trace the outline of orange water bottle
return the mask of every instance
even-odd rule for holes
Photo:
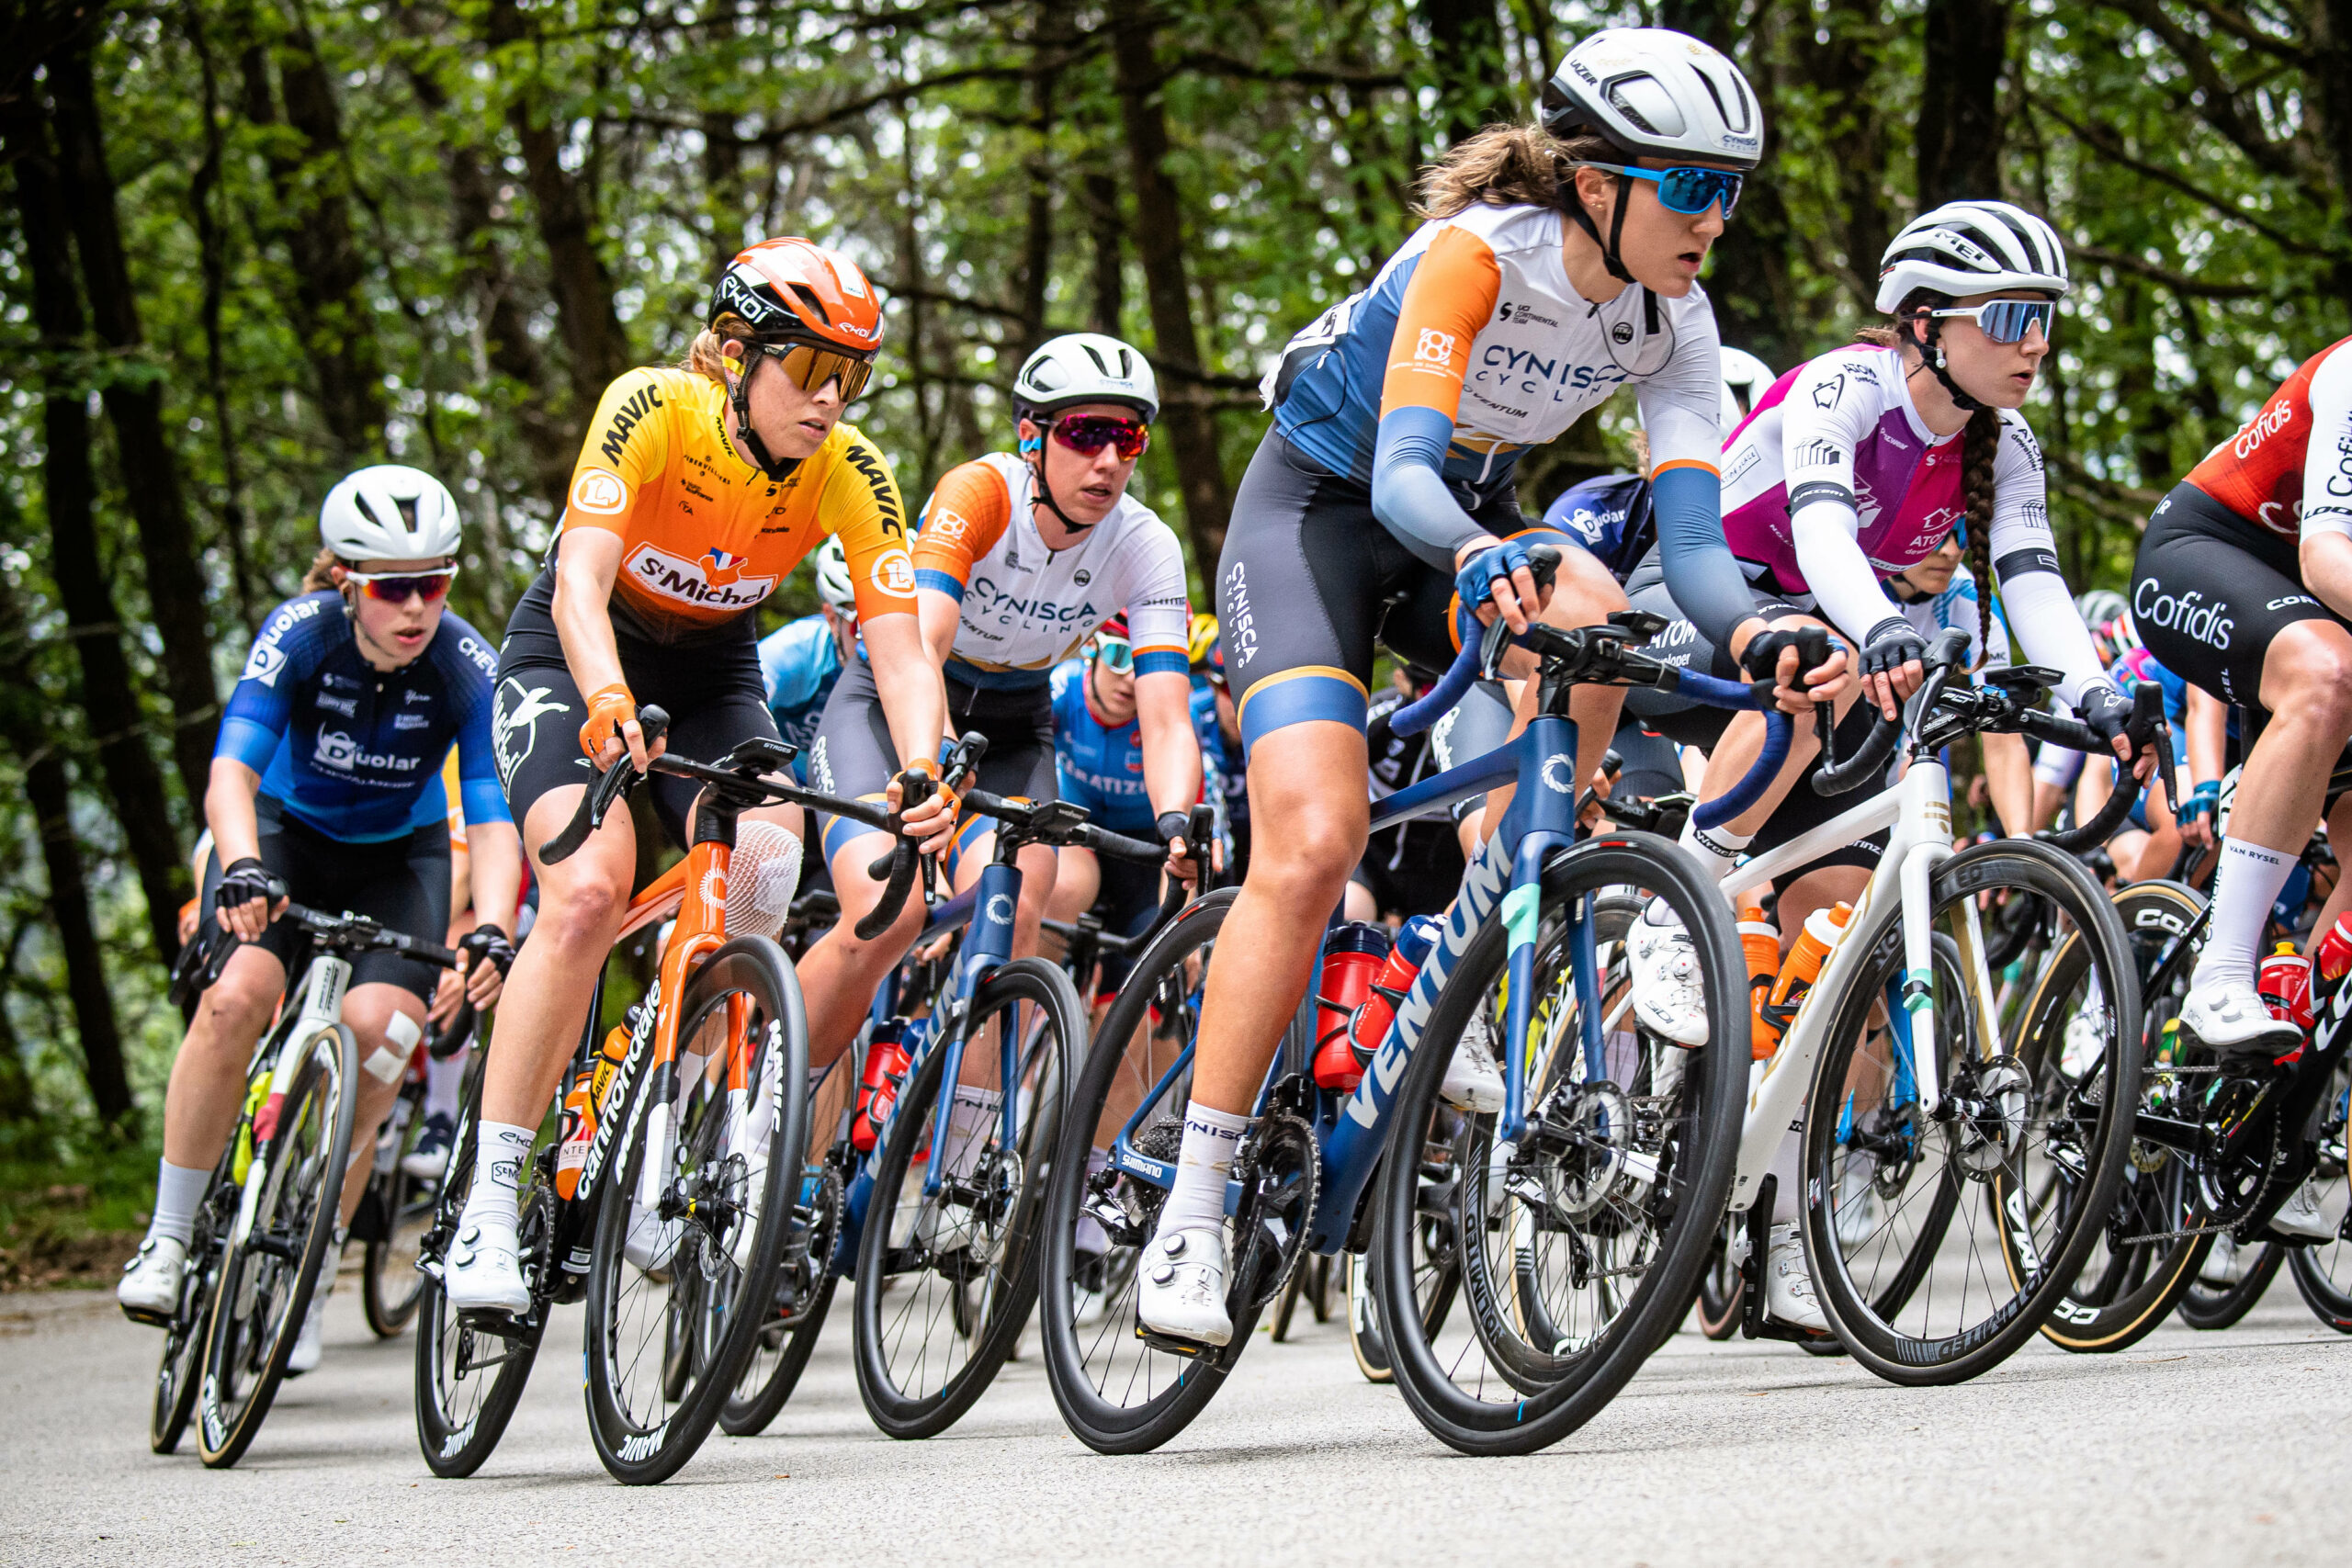
[[[1781,1031],[1766,1018],[1764,1009],[1777,980],[1781,960],[1779,929],[1768,920],[1760,903],[1751,898],[1743,901],[1738,911],[1737,929],[1747,968],[1751,1005],[1751,1056],[1758,1060],[1769,1058],[1776,1049]]]
[[[1827,910],[1816,910],[1807,918],[1780,972],[1770,998],[1774,1016],[1784,1024],[1792,1018],[1804,995],[1815,983],[1828,954],[1841,938],[1852,912],[1851,906],[1841,901]]]
[[[558,1195],[567,1201],[572,1198],[598,1125],[603,1103],[619,1066],[627,1059],[631,1037],[628,1027],[616,1026],[609,1032],[599,1053],[576,1077],[563,1102],[557,1151],[555,1179]]]

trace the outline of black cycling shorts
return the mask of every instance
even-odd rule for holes
[[[973,687],[951,676],[944,677],[949,725],[959,734],[976,729],[989,741],[978,771],[977,786],[994,794],[1047,802],[1057,798],[1050,685],[1010,689]],[[881,798],[899,770],[898,752],[868,661],[860,656],[844,667],[822,715],[806,762],[812,789],[852,799]],[[873,829],[843,818],[827,818],[820,831],[827,862],[848,841]],[[991,819],[977,818],[958,833],[966,840],[992,827]]]
[[[579,743],[586,705],[566,661],[551,616],[553,572],[543,570],[512,614],[502,648],[492,717],[497,764],[514,820],[521,826],[534,803],[552,790],[593,782],[595,771]],[[640,708],[657,705],[669,715],[668,749],[683,758],[713,761],[749,739],[781,739],[768,706],[757,650],[755,616],[748,613],[706,635],[667,644],[646,640],[616,618],[613,629],[624,680]],[[651,781],[653,805],[667,832],[684,848],[687,815],[701,786],[693,781],[657,774]]]
[[[369,843],[337,840],[286,814],[282,803],[268,795],[255,796],[258,857],[270,874],[285,882],[292,902],[326,914],[354,913],[372,919],[387,928],[435,944],[446,942],[449,921],[452,855],[447,822],[436,820],[399,838]],[[353,958],[352,984],[387,983],[401,987],[429,1006],[443,971],[437,966],[387,952],[368,952]],[[209,940],[219,929],[214,899],[223,871],[216,852],[206,858],[200,895],[201,937]],[[273,922],[256,943],[291,971],[290,954],[302,935],[290,922]]]
[[[2307,592],[2301,581],[2297,546],[2255,526],[2186,481],[2175,487],[2154,512],[2137,554],[2130,601],[2134,628],[2147,648],[2168,669],[2213,695],[2259,716],[2262,665],[2271,642],[2287,627],[2301,620],[2328,620],[2352,632],[2352,627]]]
[[[1238,493],[1217,570],[1216,600],[1228,671],[1245,744],[1293,724],[1326,719],[1364,728],[1376,649],[1382,642],[1408,663],[1443,671],[1459,651],[1453,626],[1453,575],[1416,557],[1375,517],[1368,486],[1321,468],[1271,429],[1256,451]],[[1557,530],[1528,527],[1510,482],[1500,482],[1486,494],[1453,486],[1466,513],[1497,536],[1517,536],[1582,548]]]
[[[1091,912],[1097,917],[1105,934],[1124,938],[1136,936],[1148,929],[1159,910],[1161,886],[1161,863],[1143,863],[1105,854],[1095,857],[1100,872],[1100,886]],[[1133,956],[1104,953],[1101,960],[1098,996],[1115,993],[1133,967]]]

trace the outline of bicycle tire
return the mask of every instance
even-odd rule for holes
[[[749,1150],[718,1146],[730,1132],[726,1092],[705,1093],[702,1081],[683,1082],[679,1061],[643,1077],[633,1095],[594,1229],[587,1292],[585,1382],[592,1438],[607,1472],[625,1484],[658,1484],[690,1460],[715,1425],[737,1382],[764,1314],[743,1308],[751,1302],[771,1302],[799,1183],[808,1118],[806,1015],[796,976],[777,943],[756,934],[729,941],[692,973],[682,991],[679,1018],[681,1049],[731,997],[747,998],[756,1084],[774,1083],[764,1148],[794,1151],[792,1158],[765,1157],[754,1172]],[[647,1411],[635,1411],[627,1383],[639,1360],[618,1350],[624,1317],[653,1304],[630,1293],[636,1280],[669,1286],[661,1306],[665,1333],[682,1296],[698,1309],[687,1339],[696,1357],[677,1399],[659,1393]],[[679,1226],[662,1262],[647,1270],[625,1254],[648,1144],[647,1122],[658,1106],[677,1115],[671,1169],[659,1175],[664,1223]],[[668,1100],[656,1091],[675,1086]]]
[[[1746,1282],[1739,1269],[1731,1263],[1724,1235],[1720,1233],[1694,1292],[1694,1305],[1702,1336],[1713,1342],[1726,1342],[1738,1335],[1744,1316]],[[1738,1223],[1744,1216],[1732,1216],[1731,1223]]]
[[[2254,1262],[2241,1280],[2218,1288],[2206,1284],[2200,1278],[2192,1281],[2176,1305],[2176,1314],[2185,1325],[2201,1331],[2221,1331],[2237,1325],[2258,1303],[2286,1262],[2289,1252],[2295,1250],[2278,1243],[2261,1243]]]
[[[200,1458],[208,1468],[232,1468],[257,1436],[283,1378],[335,1227],[344,1173],[348,1168],[355,1105],[351,1087],[356,1061],[356,1038],[339,1022],[287,1046],[301,1056],[266,1143],[266,1162],[258,1156],[246,1182],[260,1173],[265,1184],[254,1200],[252,1226],[242,1242],[232,1232],[222,1256],[220,1282],[207,1339],[197,1415]],[[243,1332],[265,1289],[271,1293],[261,1318],[281,1306],[264,1335]],[[298,1205],[281,1226],[279,1202],[290,1195]],[[302,1136],[307,1128],[323,1143],[323,1154]]]
[[[1060,1128],[1059,1100],[1073,1059],[1087,1044],[1087,1011],[1068,975],[1059,966],[1034,957],[1007,963],[992,974],[972,997],[965,1065],[971,1067],[984,1021],[1019,1007],[1035,1008],[1048,1036],[1021,1029],[1018,1064],[1030,1109],[1017,1119],[1017,1147],[1006,1150],[983,1142],[970,1179],[984,1195],[962,1209],[972,1219],[948,1218],[961,1248],[936,1254],[921,1238],[927,1224],[936,1233],[940,1209],[922,1207],[921,1186],[908,1247],[892,1247],[914,1156],[933,1136],[949,1051],[936,1044],[895,1108],[860,1237],[854,1317],[854,1357],[859,1393],[876,1427],[894,1438],[923,1438],[945,1430],[969,1410],[1001,1368],[1037,1300],[1039,1248],[1035,1246],[1044,1180]],[[903,1332],[935,1280],[950,1286],[937,1304],[954,1309],[971,1349],[960,1365],[933,1387],[908,1387]],[[975,1255],[996,1260],[978,1282],[984,1305],[975,1313],[966,1291],[977,1281],[960,1277]],[[886,1322],[893,1280],[907,1280],[909,1312]],[[912,1367],[927,1367],[939,1322],[933,1312]]]
[[[418,1303],[413,1403],[420,1450],[433,1474],[449,1480],[474,1474],[496,1449],[527,1384],[545,1330],[548,1303],[547,1292],[534,1289],[532,1305],[512,1338],[469,1322],[448,1306],[438,1275],[428,1273]],[[468,1073],[452,1144],[453,1156],[436,1201],[435,1231],[425,1244],[432,1248],[456,1234],[473,1175],[483,1052],[478,1051]],[[552,1195],[536,1187],[518,1221],[518,1254],[528,1269],[536,1257],[540,1267],[555,1267],[545,1240]],[[476,1348],[485,1337],[500,1338],[505,1348],[488,1360],[477,1359]],[[469,1391],[464,1409],[458,1408],[459,1386],[486,1371],[490,1381]]]
[[[1558,1442],[1602,1410],[1687,1312],[1730,1191],[1748,1073],[1747,971],[1728,904],[1688,852],[1651,834],[1630,832],[1587,840],[1545,864],[1533,941],[1542,981],[1536,1027],[1580,1030],[1581,1002],[1561,1000],[1555,975],[1573,991],[1573,952],[1555,953],[1568,930],[1560,912],[1577,900],[1617,898],[1624,887],[1664,898],[1688,928],[1702,966],[1708,1017],[1718,1021],[1708,1045],[1677,1051],[1680,1080],[1663,1098],[1688,1108],[1687,1118],[1653,1121],[1656,1148],[1610,1142],[1645,1127],[1617,1086],[1571,1077],[1581,1048],[1562,1047],[1563,1075],[1528,1100],[1530,1126],[1539,1124],[1556,1089],[1559,1116],[1600,1115],[1599,1132],[1547,1156],[1540,1140],[1525,1137],[1536,1200],[1506,1187],[1503,1201],[1524,1208],[1542,1201],[1541,1234],[1577,1235],[1562,1247],[1580,1257],[1602,1235],[1623,1268],[1589,1270],[1588,1285],[1603,1274],[1636,1273],[1638,1282],[1588,1332],[1572,1302],[1544,1303],[1514,1257],[1510,1285],[1522,1323],[1541,1305],[1551,1345],[1515,1344],[1521,1331],[1504,1318],[1511,1304],[1473,1293],[1469,1338],[1458,1351],[1445,1350],[1400,1293],[1412,1270],[1420,1162],[1396,1156],[1408,1138],[1425,1138],[1445,1110],[1439,1097],[1444,1071],[1465,1030],[1495,1010],[1513,936],[1499,907],[1473,938],[1440,993],[1396,1093],[1372,1235],[1373,1278],[1397,1388],[1431,1435],[1464,1454],[1525,1454]],[[1487,1201],[1487,1162],[1457,1155],[1462,1276],[1484,1292],[1504,1284],[1490,1264],[1473,1267],[1488,1234],[1512,1234]],[[1655,1222],[1655,1247],[1613,1250],[1636,1227],[1629,1215]],[[1626,1089],[1635,1089],[1654,1053],[1636,1040]],[[1473,1117],[1465,1139],[1491,1138],[1492,1116]],[[1570,1183],[1586,1183],[1582,1209],[1566,1196]],[[1637,1179],[1630,1150],[1651,1173]]]
[[[1159,1023],[1190,1042],[1197,1022],[1197,987],[1185,982],[1187,960],[1214,942],[1238,890],[1227,887],[1197,898],[1148,945],[1102,1021],[1064,1111],[1064,1126],[1046,1186],[1039,1295],[1044,1357],[1056,1403],[1074,1436],[1099,1453],[1139,1453],[1154,1450],[1182,1432],[1208,1403],[1246,1346],[1255,1323],[1237,1321],[1227,1347],[1182,1358],[1144,1345],[1125,1384],[1141,1380],[1142,1400],[1134,1405],[1111,1402],[1089,1373],[1090,1347],[1080,1342],[1080,1300],[1101,1300],[1116,1281],[1119,1294],[1104,1307],[1106,1328],[1091,1338],[1098,1350],[1109,1339],[1108,1365],[1115,1366],[1118,1352],[1135,1343],[1132,1263],[1157,1216],[1159,1190],[1123,1177],[1112,1179],[1114,1187],[1132,1187],[1142,1208],[1132,1241],[1114,1243],[1098,1264],[1106,1288],[1097,1292],[1079,1272],[1075,1237],[1090,1182],[1089,1159],[1092,1137],[1137,1031],[1152,1029],[1154,1004],[1167,1000]],[[1183,1084],[1171,1086],[1171,1111],[1182,1115]]]
[[[1366,1382],[1378,1385],[1392,1384],[1395,1376],[1380,1322],[1378,1294],[1369,1273],[1373,1266],[1368,1255],[1342,1254],[1347,1291],[1347,1317],[1351,1353],[1360,1374]]]
[[[2321,1323],[2341,1334],[2352,1335],[2352,1295],[2335,1283],[2317,1260],[2318,1247],[2290,1248],[2289,1268],[2299,1293]]]
[[[761,1325],[735,1391],[720,1412],[719,1429],[728,1436],[752,1437],[765,1430],[788,1402],[822,1334],[841,1276],[832,1265],[844,1199],[838,1178],[828,1164],[820,1178],[820,1209],[811,1209],[809,1219],[789,1243],[779,1267],[778,1297],[797,1285],[797,1310],[780,1309],[775,1319]],[[770,1348],[776,1351],[773,1362],[763,1362]]]
[[[229,1186],[226,1155],[215,1173],[213,1187],[198,1208],[187,1251],[188,1267],[183,1280],[180,1304],[165,1331],[151,1412],[151,1450],[161,1455],[175,1451],[194,1411],[200,1380],[197,1374],[207,1341],[220,1273],[220,1210],[226,1195],[236,1190]]]
[[[2097,1242],[2122,1178],[2138,1086],[2141,1013],[2138,971],[2117,908],[2077,862],[2036,840],[2007,840],[1968,849],[1936,866],[1928,883],[1929,921],[1975,908],[1979,897],[2007,888],[2041,899],[2072,928],[2060,942],[2097,965],[2107,1027],[2094,1029],[2106,1090],[2089,1100],[2007,1050],[2030,1020],[1984,1039],[1983,1012],[1957,1000],[1973,983],[1959,964],[1957,938],[1937,949],[1929,983],[1943,982],[1938,1019],[1939,1071],[1952,1119],[1924,1123],[1891,1118],[1874,1134],[1901,1159],[1873,1163],[1871,1183],[1886,1213],[1874,1231],[1850,1243],[1843,1234],[1838,1161],[1881,1108],[1855,1109],[1856,1083],[1876,1079],[1883,1092],[1898,1092],[1900,1068],[1866,1058],[1871,1017],[1903,964],[1902,901],[1890,899],[1842,939],[1867,944],[1844,994],[1815,1000],[1835,1005],[1809,1090],[1803,1138],[1804,1245],[1823,1313],[1855,1359],[1885,1381],[1913,1386],[1962,1382],[1998,1365],[2041,1328]],[[1884,1182],[1926,1170],[1929,1155],[1939,1155],[1928,1203],[1931,1222],[1948,1197],[1955,1209],[1919,1233],[1934,1239],[1903,1253],[1896,1275],[1912,1274],[1899,1291],[1857,1281],[1852,1263],[1889,1231],[1898,1245],[1903,1190],[1886,1194]],[[1937,1292],[1925,1277],[1951,1245],[1996,1253],[1999,1269],[1962,1260],[1957,1314],[1964,1319],[1975,1283],[1984,1284],[1982,1318],[1947,1323],[1952,1291]],[[1982,1190],[1987,1241],[1973,1222],[1951,1233],[1967,1186]],[[2026,1189],[2045,1181],[2029,1213]],[[2037,1134],[2042,1158],[2028,1169]],[[2074,993],[2043,989],[2055,1003]]]
[[[369,1330],[380,1339],[397,1337],[418,1313],[426,1277],[418,1267],[417,1243],[431,1224],[435,1207],[433,1185],[410,1175],[400,1165],[421,1134],[423,1118],[411,1116],[390,1169],[371,1176],[369,1201],[379,1203],[384,1235],[370,1237],[364,1243],[361,1278],[363,1312]]]
[[[2064,1297],[2054,1304],[2041,1331],[2045,1338],[2072,1353],[2111,1354],[2129,1348],[2164,1324],[2196,1281],[2211,1244],[2210,1236],[2184,1237],[2165,1244],[2130,1243],[2124,1238],[2166,1231],[2182,1207],[2186,1163],[2171,1151],[2134,1142],[2129,1152],[2121,1183],[2106,1216],[2107,1250],[2088,1259]],[[2152,879],[2120,890],[2111,897],[2134,953],[2135,967],[2146,979],[2166,942],[2186,932],[2207,901],[2196,890],[2177,883]],[[2070,939],[2052,949],[2018,1019],[2021,1058],[2036,1043],[2024,1038],[2038,1021],[2052,1018],[2060,1003],[2052,999],[2076,959]],[[2162,1049],[2164,1029],[2188,977],[2183,967],[2165,996],[2144,996],[2140,1058],[2144,1067]]]

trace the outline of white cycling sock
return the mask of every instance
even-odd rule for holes
[[[1187,1108],[1177,1172],[1169,1196],[1159,1216],[1156,1235],[1165,1236],[1184,1229],[1221,1229],[1226,1217],[1225,1201],[1227,1183],[1239,1141],[1253,1121],[1251,1116],[1229,1114],[1193,1103]]]
[[[2222,845],[2206,942],[2191,976],[2192,988],[2229,979],[2255,983],[2257,946],[2268,913],[2296,863],[2296,856],[2230,837]]]
[[[479,1143],[472,1180],[459,1224],[460,1233],[470,1227],[495,1227],[513,1236],[518,1221],[520,1180],[536,1138],[536,1128],[484,1121],[479,1126]]]
[[[427,1116],[441,1114],[454,1120],[458,1110],[464,1073],[469,1058],[471,1046],[468,1045],[446,1060],[434,1058],[428,1051],[425,1066],[425,1090],[422,1111]]]
[[[1727,828],[1701,829],[1691,821],[1687,820],[1678,843],[1697,857],[1711,881],[1717,881],[1732,870],[1756,835],[1735,832]]]
[[[160,1161],[154,1207],[147,1234],[150,1238],[167,1237],[186,1246],[191,1241],[196,1218],[210,1184],[212,1168],[177,1167],[166,1159]]]

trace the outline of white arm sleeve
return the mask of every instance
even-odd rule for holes
[[[2042,453],[2022,418],[2005,412],[1994,472],[1996,497],[1989,534],[1989,550],[2008,617],[2029,661],[2061,671],[2057,694],[2071,707],[2080,710],[2085,688],[2093,683],[2113,684],[2105,675],[2059,567],[2048,511]]]
[[[2312,425],[2305,455],[2300,534],[2304,539],[2324,532],[2352,536],[2352,354],[2340,347],[2324,359],[2309,384],[2309,405]]]
[[[1844,355],[1834,353],[1811,361],[1795,378],[1781,405],[1783,470],[1796,565],[1826,618],[1859,647],[1875,626],[1898,612],[1858,543],[1860,523],[1853,487],[1856,446],[1877,418],[1876,400],[1849,393]]]

